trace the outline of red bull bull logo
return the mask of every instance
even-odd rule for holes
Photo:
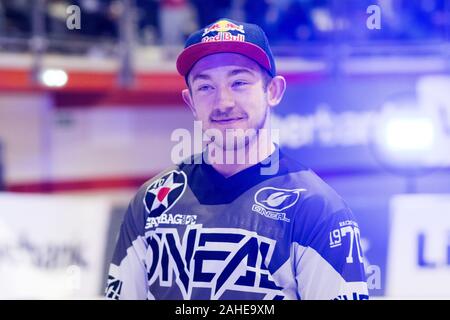
[[[243,26],[244,25],[237,25],[229,21],[225,20],[220,20],[211,26],[207,28],[205,28],[202,37],[210,33],[215,31],[218,32],[237,31],[241,33],[245,33]]]
[[[241,41],[241,42],[245,41],[245,38],[243,25],[238,25],[226,20],[221,20],[207,28],[205,28],[202,37],[202,42],[230,41]],[[213,32],[217,32],[214,36],[207,36]],[[229,31],[235,31],[234,34]]]

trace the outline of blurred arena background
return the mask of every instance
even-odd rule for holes
[[[0,299],[21,299],[96,299],[102,296],[107,268],[125,207],[139,186],[171,163],[171,132],[177,128],[192,128],[192,117],[180,98],[185,81],[175,71],[175,58],[189,32],[222,16],[260,24],[267,33],[276,56],[279,72],[286,77],[288,84],[286,96],[275,112],[274,126],[280,129],[280,142],[287,152],[314,170],[343,196],[354,212],[360,224],[371,297],[395,299],[450,298],[450,0],[131,0],[0,0]]]

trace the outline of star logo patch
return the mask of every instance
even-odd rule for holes
[[[143,200],[146,210],[149,214],[150,217],[157,217],[170,209],[182,196],[186,188],[187,178],[184,172],[174,170],[167,173],[162,177],[151,184],[147,189]]]

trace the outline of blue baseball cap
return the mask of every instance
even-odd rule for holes
[[[273,78],[276,74],[276,69],[274,59],[266,36],[264,32],[258,25],[234,21],[226,18],[223,18],[191,34],[186,41],[184,50],[179,55],[177,59],[176,66],[178,71],[182,76],[186,77],[196,62],[206,56],[217,53],[237,53],[245,56],[253,60],[265,69]]]

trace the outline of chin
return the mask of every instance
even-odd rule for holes
[[[224,151],[237,151],[246,148],[246,147],[248,144],[247,138],[246,141],[237,143],[225,143],[222,147]]]
[[[232,140],[228,143],[226,140],[223,147],[224,150],[235,150],[235,151],[247,148],[250,143],[250,142],[254,140],[256,136],[251,135],[251,136],[240,135],[235,139]]]

